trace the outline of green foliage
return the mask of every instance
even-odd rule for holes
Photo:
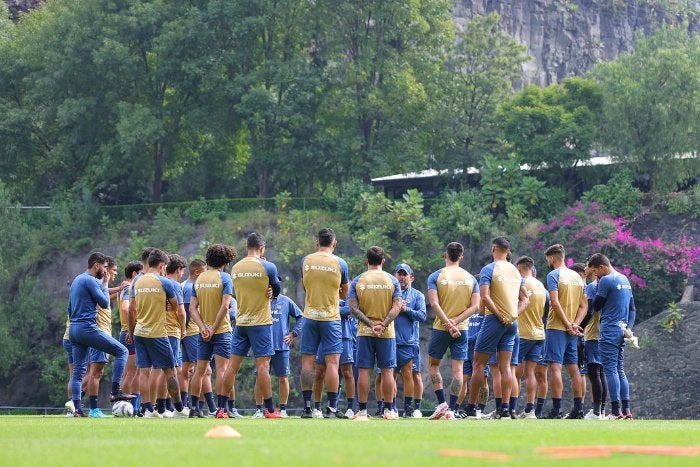
[[[468,246],[474,246],[492,234],[492,218],[487,202],[482,193],[476,190],[467,190],[459,192],[447,191],[432,205],[430,212],[436,232],[440,232],[440,237],[462,242]]]
[[[649,177],[651,189],[673,190],[682,182],[700,173],[700,166],[696,156],[684,163],[674,160],[679,155],[695,151],[700,134],[696,123],[700,118],[700,69],[697,65],[700,61],[700,38],[688,34],[685,29],[664,26],[651,37],[637,37],[634,53],[621,55],[616,61],[598,64],[592,75],[600,85],[604,96],[603,117],[600,123],[600,138],[617,160],[630,162],[636,173],[644,174]]]
[[[461,169],[466,178],[468,168],[477,166],[482,156],[489,153],[500,146],[496,108],[512,94],[512,82],[521,77],[521,64],[526,61],[526,48],[499,27],[500,18],[495,12],[486,16],[476,16],[469,21],[454,43],[448,47],[446,66],[438,76],[434,91],[432,131],[430,136],[431,148],[438,168]]]
[[[700,185],[696,185],[692,191],[665,194],[662,201],[669,213],[676,215],[689,215],[695,218],[700,218]]]
[[[552,172],[552,180],[572,187],[578,182],[573,168],[590,159],[590,153],[602,104],[602,95],[598,85],[592,81],[581,78],[568,78],[561,83],[543,88],[532,85],[528,86],[499,108],[499,116],[506,140],[512,144],[515,151],[522,159],[524,163],[534,168],[549,168]]]
[[[642,199],[642,193],[633,184],[633,180],[630,171],[626,170],[622,170],[615,173],[615,174],[605,185],[597,185],[583,195],[582,200],[586,202],[594,202],[598,203],[603,211],[617,217],[622,217],[631,218],[640,213],[640,202]]]
[[[684,317],[681,311],[678,307],[676,302],[672,302],[668,304],[668,309],[665,316],[662,317],[659,321],[659,325],[665,332],[672,333],[679,328]]]
[[[485,157],[480,172],[481,176],[480,181],[482,192],[488,202],[492,212],[505,212],[507,219],[514,215],[518,218],[524,218],[527,213],[535,213],[545,183],[533,177],[525,175],[521,167],[521,158],[514,154],[510,154],[508,158],[502,159],[491,157]]]

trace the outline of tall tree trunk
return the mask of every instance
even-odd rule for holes
[[[152,202],[161,202],[162,198],[163,181],[165,157],[163,146],[159,143],[155,143],[153,150],[154,168],[154,173],[152,189]]]

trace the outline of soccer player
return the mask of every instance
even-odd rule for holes
[[[279,388],[280,414],[281,418],[287,418],[286,406],[288,401],[290,389],[288,376],[290,372],[290,349],[300,334],[302,321],[302,313],[299,307],[287,296],[281,294],[272,299],[270,306],[272,311],[272,335],[274,354],[271,358],[270,365],[272,372],[278,378]],[[256,384],[255,391],[256,406],[262,406],[263,397]],[[291,328],[290,319],[294,319],[295,327]]]
[[[235,264],[231,271],[233,287],[236,292],[238,307],[233,335],[231,356],[224,376],[223,391],[219,393],[219,408],[216,414],[216,418],[228,418],[227,409],[228,395],[235,383],[235,378],[248,351],[252,348],[257,374],[255,386],[256,392],[262,396],[265,407],[264,418],[282,418],[279,412],[276,412],[273,404],[270,377],[270,360],[274,354],[272,316],[269,292],[271,287],[273,297],[279,296],[281,289],[276,265],[263,259],[266,243],[262,236],[256,233],[250,233],[246,240],[247,256]]]
[[[143,275],[132,283],[132,299],[135,303],[136,315],[129,315],[129,334],[133,336],[133,340],[136,350],[136,365],[139,370],[139,385],[143,398],[144,416],[150,418],[162,418],[161,414],[153,409],[153,398],[158,396],[152,392],[149,382],[152,369],[161,369],[165,376],[168,392],[174,403],[175,410],[171,415],[176,418],[189,416],[189,410],[183,406],[175,368],[176,364],[168,337],[167,324],[167,313],[176,314],[180,330],[185,328],[185,316],[179,292],[179,285],[163,276],[170,259],[166,253],[155,248],[149,256]]]
[[[467,357],[464,362],[463,369],[463,381],[457,403],[461,408],[458,412],[459,418],[466,418],[466,397],[470,382],[473,370],[473,360],[475,343],[482,323],[484,318],[483,309],[473,315],[469,318],[468,323],[467,336],[468,334]],[[484,378],[484,383],[479,390],[478,401],[476,409],[477,418],[482,418],[482,413],[489,396],[489,391],[488,382]],[[485,378],[489,377],[489,367],[485,366]],[[483,308],[483,302],[480,302],[480,308]]]
[[[181,341],[182,367],[181,376],[179,382],[182,393],[181,396],[184,404],[191,408],[188,389],[190,385],[197,359],[197,345],[199,330],[195,322],[190,316],[189,306],[194,292],[194,284],[199,275],[206,270],[206,263],[198,258],[190,262],[188,270],[188,279],[181,284],[183,292],[183,303],[186,315],[186,331],[185,336]],[[190,416],[194,417],[202,413],[191,409]]]
[[[87,270],[75,278],[71,284],[69,295],[68,308],[70,323],[69,337],[72,345],[73,355],[73,373],[71,382],[72,396],[76,417],[84,417],[81,400],[81,384],[87,368],[88,351],[90,347],[103,351],[115,356],[112,379],[111,401],[124,400],[130,400],[133,396],[123,394],[120,389],[120,385],[129,351],[110,335],[99,330],[96,323],[97,307],[109,308],[109,292],[107,288],[110,276],[107,266],[107,256],[97,252],[90,255]]]
[[[431,307],[436,316],[431,333],[429,348],[429,371],[431,382],[439,404],[429,419],[439,419],[443,417],[448,420],[455,420],[456,405],[463,381],[463,366],[467,356],[468,335],[467,337],[468,318],[478,311],[480,303],[480,293],[476,279],[459,265],[463,258],[464,248],[459,242],[452,242],[447,245],[444,255],[445,267],[433,272],[428,279],[428,296]],[[440,362],[449,347],[450,351],[452,378],[450,388],[450,404],[446,403],[440,369]]]
[[[551,308],[546,326],[545,360],[548,364],[553,406],[547,418],[564,418],[561,409],[561,399],[563,390],[562,373],[562,366],[566,367],[571,380],[574,403],[572,410],[567,417],[571,419],[582,419],[584,415],[582,407],[583,395],[581,377],[578,366],[578,336],[583,332],[579,325],[585,316],[587,309],[587,303],[584,291],[585,286],[579,274],[565,266],[565,249],[561,244],[555,244],[545,250],[545,259],[552,270],[547,276],[547,289],[549,293]]]
[[[493,353],[497,353],[497,363],[501,378],[501,393],[504,397],[510,394],[512,380],[511,373],[511,361],[517,327],[514,323],[529,303],[524,283],[516,267],[507,260],[510,250],[510,241],[505,237],[496,237],[492,242],[492,254],[494,261],[483,268],[480,273],[479,285],[481,296],[485,309],[485,316],[475,346],[473,372],[468,395],[467,418],[476,419],[476,401],[479,389],[484,384],[484,367]],[[509,404],[502,401],[500,407],[496,406],[496,415],[501,418],[510,418]]]
[[[592,280],[586,287],[585,292],[588,302],[588,310],[586,316],[580,326],[584,328],[584,345],[587,358],[587,373],[590,383],[593,402],[593,406],[583,419],[592,420],[605,419],[604,410],[607,397],[607,383],[605,375],[603,371],[602,362],[599,350],[600,320],[600,311],[593,308],[593,302],[596,296],[597,292],[598,279],[596,274],[592,272],[591,268],[586,267],[586,276]]]
[[[533,419],[537,418],[534,411],[536,393],[539,382],[536,370],[537,366],[543,359],[545,332],[543,317],[547,311],[549,302],[547,290],[541,282],[533,277],[534,261],[531,257],[523,256],[516,261],[516,266],[522,278],[529,298],[529,303],[527,307],[518,317],[520,338],[519,345],[519,365],[516,373],[518,390],[523,376],[526,376],[526,392],[527,396],[526,407],[520,418]]]
[[[177,310],[170,309],[170,303],[166,301],[166,330],[169,343],[174,357],[176,374],[178,381],[179,386],[182,380],[182,358],[180,350],[180,340],[184,337],[186,330],[186,312],[184,306],[184,298],[182,289],[180,285],[180,281],[187,266],[186,260],[182,256],[175,254],[169,255],[169,261],[165,270],[165,277],[172,281],[175,290],[179,305]],[[167,384],[163,373],[156,376],[157,384],[157,400],[156,398],[157,411],[167,418],[171,417],[174,411],[172,398],[168,398]],[[183,395],[181,391],[180,396],[184,406],[188,405],[186,399],[181,398]],[[181,390],[188,386],[180,386]]]
[[[413,369],[420,365],[419,346],[419,337],[420,323],[426,321],[426,303],[424,294],[412,287],[414,276],[411,267],[405,263],[399,263],[395,269],[395,276],[401,288],[401,303],[400,312],[395,320],[397,367],[398,372],[402,376],[404,397],[404,417],[414,417],[414,412],[418,409],[413,407],[414,385]]]
[[[103,417],[105,416],[98,407],[98,398],[99,386],[103,373],[104,368],[108,361],[107,354],[104,352],[94,348],[89,348],[88,357],[87,392],[88,390],[90,409],[88,417]],[[102,307],[98,305],[98,310],[96,320],[97,328],[111,336],[112,328],[112,315],[110,307]],[[113,257],[107,256],[107,268],[111,281],[115,279],[118,273],[116,263]],[[110,300],[116,297],[117,292],[113,294],[109,288],[110,294]],[[121,287],[115,290],[122,291]]]
[[[199,408],[199,396],[202,391],[204,378],[210,365],[210,361],[213,354],[216,368],[216,391],[218,395],[224,394],[223,386],[226,367],[231,354],[231,324],[228,311],[233,292],[233,283],[230,274],[223,271],[224,267],[233,261],[237,256],[236,252],[232,247],[221,244],[213,244],[208,247],[205,258],[208,269],[199,275],[194,286],[193,294],[190,300],[190,318],[194,320],[200,331],[197,348],[197,362],[190,388],[192,405],[197,412],[197,416],[201,415]]]
[[[135,348],[132,342],[127,343],[126,338],[128,331],[128,320],[129,298],[131,295],[131,285],[136,275],[140,273],[143,269],[143,264],[139,261],[131,261],[126,266],[124,272],[125,278],[127,285],[120,294],[119,307],[119,314],[121,326],[119,340],[127,349],[129,353],[122,384],[123,390],[128,393],[139,394],[137,371],[135,363]],[[132,399],[135,413],[140,410],[140,400],[137,398]]]
[[[312,418],[311,407],[311,400],[314,381],[314,361],[317,353],[324,358],[326,366],[324,383],[327,393],[329,410],[338,418],[346,418],[343,412],[337,410],[337,392],[333,392],[339,387],[339,364],[343,346],[341,319],[338,300],[347,298],[349,277],[347,263],[333,253],[337,245],[335,233],[331,228],[324,228],[319,233],[317,239],[318,251],[305,257],[302,264],[302,280],[306,295],[303,313],[302,335],[300,345],[302,357],[301,366],[301,382],[304,401],[304,411],[301,418]]]
[[[358,388],[359,411],[353,418],[357,419],[367,419],[367,403],[370,387],[370,374],[376,362],[382,373],[382,390],[385,397],[392,397],[395,390],[394,369],[396,365],[396,345],[394,321],[400,312],[401,302],[401,293],[399,284],[396,278],[382,270],[385,259],[384,250],[376,245],[368,249],[366,253],[367,271],[354,278],[351,284],[348,298],[350,309],[358,321],[358,358],[357,365],[359,369]],[[398,419],[398,413],[393,403],[391,408],[385,407],[383,417],[392,420]]]
[[[604,254],[596,253],[589,258],[588,266],[592,273],[599,277],[596,295],[592,305],[594,310],[600,310],[600,323],[599,350],[607,382],[612,408],[612,412],[609,418],[616,419],[632,419],[629,403],[629,385],[624,369],[624,354],[625,334],[633,328],[636,316],[636,309],[629,280],[622,274],[614,270],[608,258]]]

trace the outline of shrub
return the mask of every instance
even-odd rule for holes
[[[542,253],[547,246],[556,243],[562,243],[567,249],[567,265],[577,261],[583,261],[590,255],[596,252],[602,252],[608,256],[616,269],[627,276],[632,284],[638,315],[640,321],[656,314],[663,310],[669,301],[679,299],[686,283],[692,272],[692,267],[700,258],[700,246],[693,244],[683,235],[676,243],[666,243],[659,239],[638,239],[627,228],[627,221],[623,218],[616,218],[602,212],[597,203],[584,204],[578,203],[540,228],[539,237],[531,242],[534,258],[538,259],[538,267],[546,267]]]
[[[633,186],[633,181],[631,173],[627,170],[622,170],[614,175],[605,185],[596,185],[582,196],[582,201],[590,203],[594,202],[598,204],[602,211],[616,217],[633,217],[640,212],[640,202],[642,198],[642,194],[640,190]]]

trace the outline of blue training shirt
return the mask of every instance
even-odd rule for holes
[[[354,343],[357,338],[357,321],[355,317],[351,312],[349,308],[348,300],[342,298],[339,302],[339,307],[341,319],[342,337],[344,339],[351,339]]]
[[[75,323],[96,324],[97,307],[109,308],[110,302],[108,289],[104,287],[101,281],[85,272],[75,277],[71,285],[69,293],[68,312],[69,318],[71,323]]]
[[[634,320],[636,312],[630,283],[626,276],[615,271],[599,279],[595,301],[595,304],[600,306],[601,312],[600,318],[601,336],[608,329],[618,326],[623,323],[631,328],[634,324]]]
[[[300,308],[287,296],[281,294],[271,301],[272,324],[272,340],[275,351],[283,351],[290,350],[290,346],[284,342],[284,337],[288,334],[293,331],[297,336],[301,334],[302,320],[302,313]],[[290,325],[290,317],[296,321],[293,330]]]
[[[420,322],[426,322],[426,301],[423,293],[410,286],[405,290],[401,291],[402,299],[406,301],[406,312],[400,312],[395,320],[396,345],[419,345],[419,334]]]

